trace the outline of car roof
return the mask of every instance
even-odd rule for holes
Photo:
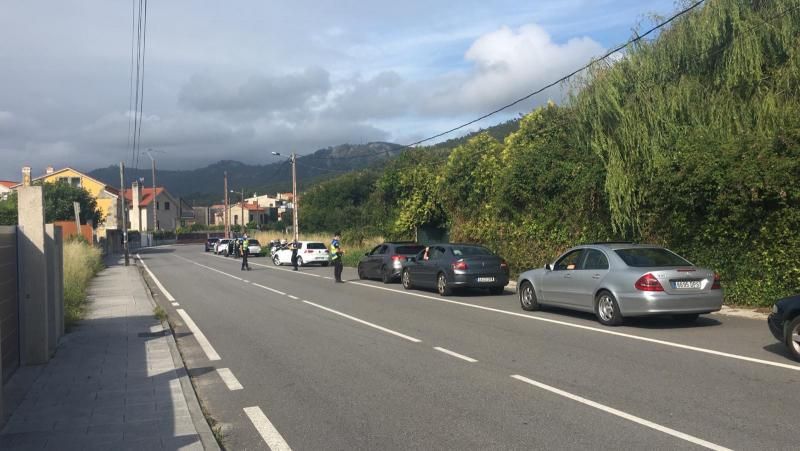
[[[598,248],[612,250],[626,249],[649,248],[658,248],[663,249],[663,246],[651,244],[640,244],[628,242],[605,242],[601,243],[589,243],[575,246],[572,248]]]

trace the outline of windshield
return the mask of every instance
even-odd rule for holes
[[[324,243],[308,243],[306,246],[307,249],[326,249],[326,247]]]
[[[453,254],[458,257],[472,256],[485,255],[493,255],[489,250],[483,247],[477,246],[454,246],[452,249]]]
[[[253,246],[258,246],[261,244],[257,241],[259,240],[252,239],[249,239],[248,241],[248,245]]]
[[[691,263],[674,253],[666,249],[660,248],[632,248],[628,249],[620,249],[615,251],[628,266],[635,267],[661,267],[684,266],[692,266]]]
[[[417,246],[398,246],[396,249],[396,254],[405,255],[415,255],[424,249],[424,246],[419,245]]]

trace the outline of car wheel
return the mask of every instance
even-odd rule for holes
[[[437,290],[440,296],[448,296],[452,294],[452,288],[449,286],[446,275],[444,273],[440,273],[437,277]]]
[[[609,326],[617,326],[623,323],[623,319],[617,301],[611,293],[607,291],[603,291],[598,294],[595,303],[595,312],[599,322],[604,325]]]
[[[297,265],[300,267],[304,266],[304,263],[302,258],[301,257],[297,257]]]
[[[387,269],[384,265],[381,270],[381,279],[382,283],[387,284],[391,283],[391,276],[387,273]]]
[[[502,295],[504,292],[504,287],[490,287],[489,289],[489,293],[493,295]]]
[[[784,327],[785,333],[785,343],[790,353],[794,359],[800,361],[800,316],[796,317]]]
[[[536,297],[535,290],[532,284],[528,281],[524,281],[520,286],[519,293],[520,303],[523,310],[530,311],[540,310],[540,305]]]
[[[273,264],[276,266],[280,266],[281,264],[280,259],[278,255],[274,255],[272,261],[273,259]]]
[[[412,287],[411,277],[408,269],[404,269],[402,273],[401,278],[404,289],[411,289]]]
[[[673,317],[676,321],[684,323],[692,323],[696,321],[699,317],[699,313],[694,313],[690,314],[681,314],[673,315]]]
[[[366,275],[363,270],[362,265],[359,263],[357,267],[357,270],[359,279],[363,280],[367,279]]]

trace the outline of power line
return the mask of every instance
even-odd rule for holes
[[[126,151],[131,145],[131,138],[132,118],[130,117],[130,113],[133,108],[133,84],[134,52],[135,29],[136,19],[135,21],[136,0],[131,0],[132,7],[131,24],[131,61],[130,66],[129,89],[128,119],[128,133],[126,147]],[[131,153],[130,167],[133,165],[133,153]]]
[[[142,0],[138,0],[139,4],[138,13],[137,30],[136,63],[136,72],[134,112],[133,142],[132,147],[133,159],[132,163],[138,170],[138,155],[136,151],[137,133],[139,122],[139,99],[140,77],[141,40],[141,26]]]
[[[141,140],[142,120],[143,110],[144,88],[145,63],[147,20],[147,8],[148,0],[144,0],[144,19],[142,36],[141,67],[141,94],[139,110],[139,123],[137,143],[137,162],[136,166],[138,170],[139,157],[141,153]]]

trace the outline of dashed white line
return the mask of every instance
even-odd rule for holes
[[[232,275],[220,270],[204,265],[201,264],[194,261],[178,255],[173,255],[176,257],[184,260],[189,262],[193,264],[210,270],[226,276],[232,278],[236,280],[243,281],[243,279],[239,277]]]
[[[379,330],[396,336],[415,343],[420,343],[421,340],[381,326],[360,319],[324,306],[308,301],[302,301],[302,302],[343,317]]]
[[[294,300],[299,300],[299,298],[295,296],[291,295],[286,295],[290,298]]]
[[[230,391],[242,390],[243,387],[233,373],[229,368],[217,368],[216,370],[218,374],[225,384]]]
[[[282,295],[286,295],[286,293],[279,290],[274,289],[257,283],[252,283],[253,285],[266,290]]]
[[[220,356],[213,347],[203,333],[184,309],[177,309],[176,311],[181,317],[196,339],[209,360],[221,360]]]
[[[241,280],[245,283],[249,283],[251,282],[245,279]]]
[[[528,378],[518,375],[510,376],[515,379],[537,387],[558,395],[589,406],[647,427],[712,450],[723,450],[730,451],[729,448],[724,447],[693,436],[658,424],[590,400]]]
[[[174,307],[178,307],[180,304],[177,302],[173,302],[170,304]]]
[[[177,300],[172,296],[155,276],[141,257],[137,252],[136,256],[147,272],[148,274],[165,296],[169,302]]]
[[[457,353],[441,347],[434,347],[433,349],[454,357],[464,360],[471,363],[475,363],[478,362],[476,359]]]
[[[260,435],[272,451],[290,451],[291,449],[288,444],[270,421],[263,412],[260,407],[255,406],[253,407],[247,407],[243,409],[246,414],[249,418]]]

